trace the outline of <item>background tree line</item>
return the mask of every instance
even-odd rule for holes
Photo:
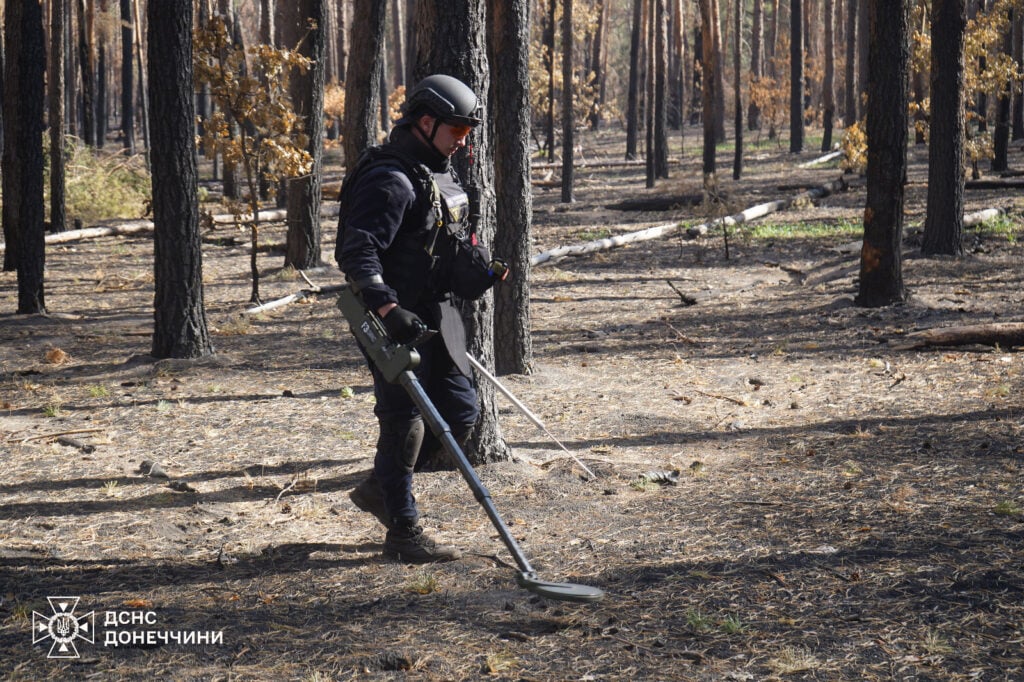
[[[899,265],[905,144],[913,111],[915,141],[930,144],[930,196],[924,248],[931,253],[960,253],[964,155],[976,174],[986,158],[994,169],[1005,168],[1008,141],[1024,136],[1020,83],[1023,16],[1019,0],[607,0],[585,3],[566,0],[304,0],[288,3],[271,0],[5,0],[3,22],[3,187],[4,269],[18,271],[19,313],[44,313],[44,230],[66,230],[65,159],[71,147],[98,151],[116,143],[123,154],[143,153],[152,165],[156,285],[153,355],[192,357],[212,352],[203,314],[195,139],[199,134],[229,197],[246,197],[257,206],[252,176],[241,188],[246,160],[212,143],[203,125],[223,119],[222,139],[269,139],[253,116],[234,111],[216,96],[217,81],[196,76],[193,35],[220,21],[228,41],[202,59],[227,60],[229,50],[242,50],[238,70],[252,69],[263,45],[305,58],[280,96],[295,125],[287,134],[310,160],[283,175],[263,174],[272,164],[255,155],[261,198],[276,194],[288,210],[288,264],[300,269],[319,265],[321,156],[323,139],[341,139],[346,164],[380,138],[405,87],[429,72],[448,72],[465,80],[488,100],[489,125],[474,134],[474,158],[456,158],[456,166],[481,197],[481,229],[522,275],[495,302],[468,311],[481,357],[492,358],[495,324],[502,342],[494,359],[502,373],[530,369],[529,319],[530,167],[535,150],[561,166],[562,199],[572,202],[574,133],[581,128],[620,125],[626,130],[625,161],[643,159],[650,188],[670,173],[671,134],[701,125],[703,178],[709,192],[716,191],[718,146],[727,139],[726,119],[732,113],[733,178],[742,178],[744,131],[777,140],[787,128],[790,152],[805,152],[807,126],[821,127],[823,152],[836,144],[835,129],[842,120],[847,145],[867,146],[868,213],[859,303],[880,306],[904,297]],[[49,177],[44,179],[43,139],[47,140]]]

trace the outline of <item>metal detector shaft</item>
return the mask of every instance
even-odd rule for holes
[[[454,460],[455,464],[473,492],[475,498],[482,506],[521,570],[532,575],[534,571],[506,524],[499,514],[487,489],[452,434],[450,428],[427,395],[413,371],[406,371],[398,376],[398,381],[405,389],[420,411],[422,417],[448,453]]]
[[[595,474],[578,458],[571,452],[552,434],[535,414],[513,394],[475,358],[467,352],[467,358],[474,368],[479,372],[500,392],[511,402],[536,426],[552,441],[557,445],[567,454],[592,478],[596,478]]]

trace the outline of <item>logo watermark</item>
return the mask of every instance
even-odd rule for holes
[[[108,611],[102,613],[103,633],[102,646],[115,648],[136,646],[149,647],[169,644],[190,645],[223,645],[223,631],[170,630],[152,627],[158,625],[157,614],[153,611],[128,610]],[[81,657],[75,642],[81,640],[94,645],[97,639],[95,627],[96,614],[92,611],[80,617],[75,615],[80,597],[46,597],[53,611],[50,616],[33,611],[32,643],[37,644],[46,640],[53,640],[47,658],[62,659],[76,659]]]
[[[75,613],[80,597],[47,597],[53,614],[48,616],[34,611],[32,615],[33,625],[33,645],[47,639],[52,639],[52,644],[47,658],[64,659],[80,658],[75,642],[76,638],[91,643],[95,643],[94,611],[78,617]]]

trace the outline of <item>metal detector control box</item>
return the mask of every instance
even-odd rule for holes
[[[436,333],[428,329],[411,344],[399,344],[390,339],[379,316],[365,306],[360,296],[349,284],[343,288],[338,298],[337,305],[348,322],[352,332],[361,346],[388,382],[395,383],[404,371],[414,369],[419,365],[420,357],[414,346],[424,342]]]

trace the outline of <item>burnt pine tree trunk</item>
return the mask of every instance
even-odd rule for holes
[[[869,71],[868,61],[870,49],[869,7],[871,0],[856,0],[858,7],[857,11],[856,48],[857,78],[856,100],[857,104],[857,120],[865,119],[866,115],[866,98],[868,89]]]
[[[824,57],[825,69],[822,86],[823,124],[823,135],[821,147],[821,152],[829,152],[832,147],[832,138],[835,113],[835,43],[834,39],[835,27],[835,0],[824,0],[824,19],[825,25],[824,48],[825,53]]]
[[[711,76],[716,58],[712,36],[712,17],[711,4],[715,0],[699,0],[701,16],[702,76],[701,81],[702,91],[703,150],[702,161],[703,185],[705,190],[714,190],[716,182],[715,136],[713,111],[715,98],[715,79]]]
[[[50,20],[50,48],[48,94],[50,137],[50,232],[66,232],[66,201],[64,137],[64,39],[65,23],[64,0],[54,0]]]
[[[939,254],[959,256],[963,254],[964,168],[965,113],[964,108],[964,53],[966,22],[966,0],[933,0],[931,12],[932,39],[931,44],[931,115],[929,148],[927,207],[922,247],[922,253],[929,255]]]
[[[791,40],[790,45],[790,153],[797,153],[802,152],[804,147],[804,115],[803,111],[804,93],[804,48],[802,0],[791,0],[790,31]]]
[[[656,178],[669,178],[668,149],[668,137],[667,133],[668,121],[668,21],[666,6],[667,0],[653,0],[655,6],[652,19],[655,23],[655,39],[652,46],[655,51],[653,62],[654,93],[653,104],[653,146],[650,152],[654,160],[653,169]]]
[[[78,0],[79,62],[81,73],[81,84],[82,94],[81,103],[82,109],[81,114],[82,138],[87,146],[96,146],[96,66],[94,36],[94,0]]]
[[[549,10],[546,19],[544,30],[545,55],[547,60],[548,90],[545,132],[545,144],[548,160],[553,163],[555,151],[555,103],[556,99],[555,74],[556,20],[557,0],[550,0]]]
[[[686,72],[684,43],[685,25],[682,0],[670,0],[670,14],[671,18],[668,61],[669,95],[667,123],[671,129],[682,130],[685,119],[685,76]]]
[[[343,135],[346,168],[353,168],[363,150],[377,143],[380,102],[380,83],[383,66],[383,54],[386,13],[386,0],[354,0],[353,15],[360,18],[360,28],[351,32],[351,50],[348,61],[345,86],[345,101]]]
[[[3,98],[1,103],[3,112],[0,118],[2,136],[0,166],[0,182],[2,189],[0,196],[0,206],[2,206],[2,226],[6,247],[4,251],[3,272],[13,272],[17,271],[18,211],[18,201],[2,201],[2,197],[14,197],[17,191],[17,160],[14,155],[15,149],[16,122],[13,117],[16,113],[9,107],[9,103],[17,99],[16,83],[7,72],[8,64],[15,59],[14,48],[9,47],[12,39],[16,37],[20,40],[20,25],[16,19],[20,14],[17,0],[5,0],[5,19],[2,32],[0,63],[3,67],[2,90]],[[8,58],[8,49],[11,53]]]
[[[1008,170],[1008,158],[1010,135],[1011,103],[1011,92],[1016,84],[1008,81],[997,94],[995,125],[993,135],[993,148],[994,154],[991,164],[991,170],[998,172]],[[1013,20],[1014,10],[1010,7],[1008,20],[1003,37],[1002,52],[1007,58],[1012,60],[1013,46]]]
[[[637,159],[638,149],[639,121],[640,114],[641,72],[640,58],[643,35],[642,31],[643,19],[643,0],[634,0],[630,48],[630,62],[627,100],[626,131],[626,148],[625,159],[630,160]]]
[[[742,89],[742,20],[743,7],[741,2],[736,2],[734,8],[734,115],[735,145],[733,165],[733,179],[738,180],[742,177],[743,163],[743,122]]]
[[[319,266],[321,261],[321,224],[320,219],[321,171],[324,125],[324,99],[325,13],[324,0],[299,0],[279,4],[286,14],[280,18],[284,46],[293,49],[295,45],[300,45],[299,52],[311,60],[311,66],[304,74],[294,73],[290,84],[290,95],[295,111],[303,120],[302,130],[309,138],[306,149],[313,161],[311,171],[305,176],[287,180],[287,229],[285,265],[301,270]]]
[[[122,56],[121,67],[121,110],[122,115],[121,128],[125,152],[130,155],[135,155],[135,114],[134,53],[135,46],[131,0],[120,0]]]
[[[593,37],[593,41],[591,61],[591,68],[594,74],[594,82],[596,93],[592,107],[588,117],[591,126],[594,130],[598,130],[603,120],[602,109],[607,91],[606,64],[606,39],[609,4],[609,0],[600,0],[597,24]],[[495,64],[496,60],[492,58],[490,63]]]
[[[210,355],[214,351],[208,330],[203,297],[201,240],[199,227],[197,151],[194,141],[195,125],[193,93],[192,38],[193,0],[162,0],[148,3],[148,42],[149,96],[151,104],[152,186],[154,226],[155,318],[152,353],[155,358],[196,358]]]
[[[857,72],[858,20],[858,5],[867,0],[846,0],[847,4],[844,93],[844,126],[848,129],[858,121],[858,109],[859,91],[857,87]]]
[[[108,88],[107,67],[107,40],[102,37],[98,40],[94,37],[96,44],[96,110],[95,116],[96,134],[96,147],[101,150],[105,145],[108,123],[108,111],[107,92]],[[100,0],[100,12],[105,16],[107,9],[107,0]]]
[[[909,80],[909,0],[869,0],[870,69],[867,115],[868,156],[866,178],[866,206],[864,216],[864,237],[860,263],[860,282],[856,304],[865,307],[880,307],[904,301],[906,297],[902,276],[901,248],[907,160]]]
[[[492,253],[509,261],[511,275],[495,288],[495,369],[498,374],[529,374],[532,370],[533,357],[529,289],[531,258],[532,199],[530,138],[531,120],[529,89],[529,43],[531,0],[491,0],[489,10],[490,59],[494,75],[491,94],[491,121],[495,130],[503,133],[494,137],[495,189],[497,223]]]
[[[432,73],[449,74],[467,83],[484,103],[488,102],[490,87],[490,73],[487,56],[486,10],[484,0],[419,0],[417,4],[415,32],[417,48],[414,73],[417,80]],[[477,204],[479,217],[477,232],[483,244],[494,244],[495,214],[493,203],[490,199],[494,192],[494,165],[489,124],[477,127],[471,134],[472,158],[468,147],[459,151],[453,161],[473,202]],[[480,382],[479,387],[481,415],[472,432],[471,448],[467,454],[475,464],[509,459],[511,453],[501,434],[497,416],[496,392],[487,382]],[[463,310],[470,350],[485,366],[493,366],[494,342],[494,295],[490,292],[476,302],[466,305]]]
[[[8,0],[6,4],[5,38],[6,54],[5,62],[4,137],[3,171],[6,190],[12,190],[11,195],[5,192],[4,211],[5,233],[15,236],[14,246],[18,285],[18,314],[45,313],[44,280],[45,252],[44,229],[44,167],[42,144],[46,47],[41,3]],[[12,229],[8,231],[6,221],[13,218]],[[6,183],[8,172],[14,176],[11,184]],[[13,211],[8,212],[8,202],[14,204]]]
[[[713,103],[714,131],[716,143],[721,143],[726,141],[725,120],[725,86],[724,50],[720,17],[720,5],[719,0],[710,0],[713,49],[715,57],[712,64],[713,68],[708,77],[713,75],[714,83],[713,93],[714,97]]]
[[[561,100],[562,140],[561,203],[574,203],[573,189],[574,179],[574,124],[573,99],[574,84],[573,53],[574,46],[573,31],[573,0],[562,0],[563,10],[561,26],[562,38],[562,95]]]
[[[751,51],[749,75],[751,83],[755,84],[764,76],[763,57],[764,11],[764,0],[754,0],[751,31]],[[747,124],[749,130],[760,130],[760,110],[752,96],[748,105]]]
[[[656,179],[655,175],[654,130],[655,107],[656,51],[655,39],[656,23],[654,15],[656,0],[646,0],[646,48],[645,59],[646,65],[644,70],[646,74],[644,99],[645,151],[646,187],[652,189],[655,185]]]

